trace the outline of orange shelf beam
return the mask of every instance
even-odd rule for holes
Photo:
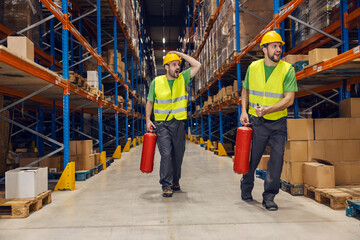
[[[60,87],[65,88],[67,87],[67,82],[59,76],[55,76],[51,74],[46,71],[44,71],[25,61],[21,60],[17,57],[5,51],[0,51],[0,61],[5,63],[13,67],[23,71],[27,73],[37,77],[49,83],[51,83]]]
[[[313,66],[301,71],[296,73],[296,78],[298,81],[305,78],[324,71],[335,67],[351,61],[355,59],[360,57],[360,45],[356,47],[333,58]]]

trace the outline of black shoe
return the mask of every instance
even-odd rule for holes
[[[181,190],[180,187],[179,183],[174,183],[176,184],[173,184],[171,188],[172,188],[173,191],[180,191]]]
[[[246,202],[252,202],[253,201],[253,197],[251,195],[247,195],[245,196],[241,196],[241,199]]]
[[[163,191],[163,192],[162,196],[165,197],[172,197],[172,195],[173,193],[171,188],[165,188]]]
[[[265,210],[272,211],[277,211],[278,209],[278,207],[276,203],[272,200],[263,200],[262,205],[267,209]]]

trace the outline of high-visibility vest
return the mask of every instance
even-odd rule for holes
[[[286,75],[291,66],[292,65],[281,60],[278,63],[267,81],[265,79],[264,59],[253,62],[249,67],[249,114],[256,116],[256,112],[254,108],[259,104],[264,107],[268,107],[273,105],[280,101],[284,98],[283,83]],[[287,116],[287,109],[284,110],[264,115],[263,118],[270,120],[276,120]]]
[[[178,78],[175,79],[173,84],[172,91],[171,90],[167,80],[166,75],[159,76],[155,78],[155,94],[154,111],[155,121],[164,121],[168,115],[167,122],[168,121],[175,117],[175,119],[179,120],[183,120],[187,119],[187,110],[188,94],[186,91],[185,81],[181,72]],[[169,114],[170,110],[172,112]]]

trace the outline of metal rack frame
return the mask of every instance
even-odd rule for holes
[[[44,110],[42,106],[38,109],[38,118],[36,124],[39,131],[35,131],[14,121],[12,123],[18,125],[23,129],[35,134],[38,138],[37,144],[40,152],[43,152],[43,138],[52,143],[52,152],[32,163],[32,165],[58,152],[64,150],[64,167],[70,162],[70,129],[74,133],[76,132],[81,135],[81,138],[85,137],[96,140],[96,139],[83,133],[84,123],[83,112],[95,114],[92,108],[97,105],[98,121],[98,142],[101,153],[104,145],[108,145],[115,140],[115,147],[119,147],[119,113],[125,114],[125,137],[128,138],[128,116],[132,117],[132,138],[135,138],[135,117],[133,113],[138,96],[131,92],[133,103],[131,107],[131,111],[127,109],[127,102],[124,110],[118,107],[118,83],[123,86],[126,92],[130,89],[127,79],[127,59],[125,59],[125,81],[121,79],[121,75],[117,73],[117,69],[112,70],[101,57],[101,1],[97,0],[96,8],[91,13],[96,10],[97,14],[97,50],[93,49],[87,41],[82,35],[82,17],[77,18],[72,21],[79,20],[79,30],[71,23],[72,17],[68,17],[68,0],[62,0],[62,11],[50,0],[41,0],[41,2],[55,17],[49,17],[45,20],[50,20],[50,66],[51,70],[55,71],[55,66],[61,66],[55,59],[55,30],[54,21],[56,16],[62,26],[62,64],[63,74],[60,76],[40,66],[13,55],[10,51],[0,46],[0,62],[44,81],[51,84],[45,88],[30,94],[10,88],[0,87],[0,92],[9,96],[21,97],[22,99],[15,103],[19,103],[29,100],[39,102],[44,105],[52,107],[51,112],[51,138],[42,134],[44,128],[43,113]],[[84,47],[98,63],[99,85],[99,90],[102,91],[102,71],[103,67],[114,79],[115,99],[115,104],[110,103],[69,83],[69,33],[76,39],[79,46],[79,58],[80,70],[82,73],[82,47]],[[139,59],[135,54],[134,46],[130,45],[131,55],[131,90],[134,90],[134,75],[133,77],[134,66],[133,59],[136,63],[136,86],[138,90],[138,69],[140,74],[140,95],[141,103],[135,107],[141,110],[140,122],[142,130],[139,130],[139,124],[137,124],[137,136],[144,135],[143,127],[144,123],[142,98],[144,86],[143,77],[144,68],[142,65],[142,47],[144,36],[142,32],[141,33],[139,44],[140,54]],[[125,26],[121,22],[112,1],[113,0],[109,0],[109,4],[114,13],[114,48],[115,62],[117,59],[117,21],[123,33],[125,41],[125,58],[127,58],[127,49],[126,42],[130,37],[125,30]],[[110,110],[114,115],[115,119],[115,136],[103,131],[103,113]],[[56,85],[56,89],[62,89],[62,103],[36,95]],[[56,124],[61,124],[56,117],[56,108],[63,108],[63,114],[62,128],[63,132],[63,144],[56,141]],[[70,116],[70,112],[80,112],[80,130],[75,129],[75,115]],[[83,104],[78,104],[75,106],[70,106],[71,99],[70,93],[74,96],[80,97]],[[109,135],[114,138],[107,143],[103,144],[103,134]],[[70,52],[71,58],[71,66],[75,65],[73,47]],[[8,34],[12,33],[2,25],[0,30]],[[47,56],[39,49],[36,54],[42,56]],[[136,24],[138,32],[140,33],[140,24],[136,19]],[[1,110],[2,111],[16,105],[12,104]],[[93,128],[93,119],[91,119],[91,127]],[[137,15],[133,7],[133,15]],[[56,144],[61,147],[56,149]],[[127,93],[124,98],[127,100]],[[3,119],[9,122],[10,119]],[[73,124],[70,126],[71,120]]]

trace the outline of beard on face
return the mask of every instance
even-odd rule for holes
[[[177,69],[173,71],[171,70],[169,70],[169,75],[174,78],[178,78],[179,76],[179,72],[180,74],[179,69]]]
[[[278,58],[276,60],[275,56],[275,52],[271,55],[270,56],[269,51],[267,51],[267,55],[269,59],[270,59],[274,62],[279,62],[280,61],[281,51]]]

